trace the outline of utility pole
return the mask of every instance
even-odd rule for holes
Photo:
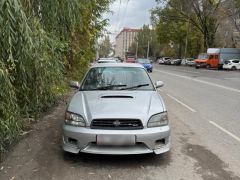
[[[147,54],[147,60],[149,56],[149,49],[150,43],[148,39],[148,43]]]
[[[185,41],[185,45],[184,58],[186,58],[188,45],[188,40],[189,30],[190,16],[188,13],[188,19],[187,28],[187,32]]]
[[[136,43],[136,48],[135,57],[137,60],[138,54],[138,40]]]

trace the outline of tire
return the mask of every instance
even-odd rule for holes
[[[233,70],[233,71],[238,69],[234,66],[232,66],[231,70]]]
[[[199,69],[199,67],[197,66],[195,66],[195,69]]]

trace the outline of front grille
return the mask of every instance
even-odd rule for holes
[[[91,129],[103,129],[120,130],[130,130],[143,129],[143,127],[142,122],[138,119],[94,119],[91,124]]]

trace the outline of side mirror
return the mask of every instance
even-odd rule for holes
[[[75,81],[70,81],[69,86],[76,89],[80,88],[80,86],[79,82]]]
[[[156,81],[155,83],[155,87],[158,88],[162,87],[164,84],[162,81]]]

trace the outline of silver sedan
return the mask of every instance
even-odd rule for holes
[[[62,146],[64,151],[75,153],[81,152],[99,154],[114,154],[118,155],[125,154],[137,154],[152,153],[159,154],[164,153],[170,150],[170,128],[166,108],[164,103],[156,88],[163,86],[163,82],[159,81],[153,84],[147,72],[142,65],[126,63],[108,63],[106,64],[98,64],[90,68],[88,72],[80,85],[76,82],[70,82],[72,87],[78,88],[78,92],[72,98],[67,108],[62,133]]]

